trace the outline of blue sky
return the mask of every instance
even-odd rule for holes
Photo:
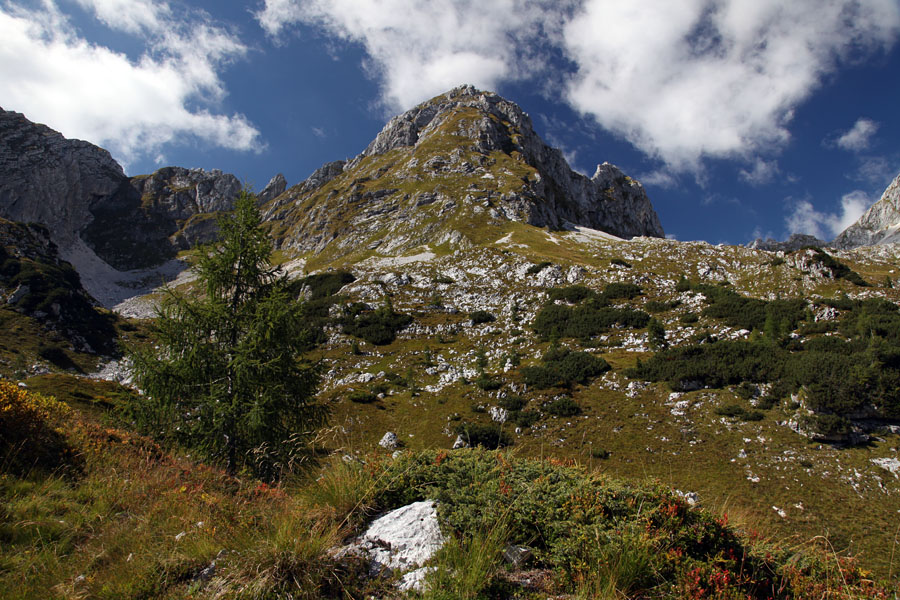
[[[323,163],[358,154],[393,115],[464,82],[495,91],[524,107],[545,141],[564,150],[573,167],[590,175],[598,162],[610,161],[643,182],[667,233],[679,239],[743,244],[758,236],[782,239],[795,230],[831,239],[874,202],[900,169],[900,1],[891,0],[647,0],[639,3],[614,0],[448,0],[433,3],[408,0],[0,0],[0,105],[76,138],[86,139],[110,150],[132,175],[167,165],[223,169],[261,189],[272,175],[282,172],[292,186]]]

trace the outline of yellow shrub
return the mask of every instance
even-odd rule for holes
[[[56,400],[26,390],[9,381],[0,380],[0,468],[9,471],[23,473],[35,467],[42,468],[55,468],[67,461],[72,452],[59,429],[60,422],[71,410],[68,406]]]

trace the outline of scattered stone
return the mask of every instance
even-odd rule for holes
[[[870,459],[870,461],[894,475],[894,477],[900,479],[900,461],[896,458],[886,457],[884,458],[880,458]]]
[[[388,431],[390,432],[386,432],[379,442],[379,446],[386,449],[391,450],[397,449],[399,445],[399,441],[395,433]]]
[[[451,449],[457,449],[468,448],[469,446],[468,442],[464,439],[462,435],[458,435]]]

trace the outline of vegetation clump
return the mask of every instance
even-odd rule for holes
[[[477,310],[470,313],[470,318],[473,325],[476,325],[486,323],[493,322],[497,319],[493,314],[487,311],[483,310]]]
[[[555,347],[547,351],[542,358],[542,364],[538,366],[528,366],[521,368],[521,373],[526,384],[537,389],[544,389],[556,387],[570,387],[576,383],[585,383],[610,369],[609,364],[603,359],[587,352],[573,351],[566,348]]]
[[[389,297],[386,297],[384,304],[377,309],[373,310],[363,303],[353,303],[345,308],[345,313],[341,321],[344,334],[356,336],[374,345],[387,345],[394,341],[398,332],[414,321],[410,315],[395,312]]]
[[[0,380],[0,465],[6,471],[21,476],[35,469],[49,472],[77,463],[77,457],[65,438],[62,428],[63,421],[70,411],[67,405],[50,398],[26,390],[7,380]]]
[[[481,446],[487,449],[491,450],[513,445],[513,437],[498,424],[494,423],[480,424],[482,423],[460,423],[454,428],[454,432],[460,436],[470,447]]]

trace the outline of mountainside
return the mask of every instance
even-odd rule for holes
[[[33,123],[20,114],[0,109],[0,216],[15,221],[39,223],[47,227],[63,258],[72,261],[79,270],[89,270],[99,259],[118,270],[128,270],[155,266],[173,257],[178,250],[189,248],[198,241],[209,241],[215,234],[209,215],[230,208],[242,184],[232,175],[214,171],[168,167],[146,176],[128,177],[106,150],[80,140],[71,140],[43,125]]]
[[[887,188],[878,202],[872,205],[856,222],[840,233],[830,245],[835,248],[844,249],[900,242],[900,176],[899,174]]]
[[[302,183],[287,190],[267,207],[266,218],[274,223],[274,233],[282,248],[305,252],[326,252],[334,256],[364,250],[382,253],[412,248],[424,244],[459,246],[476,242],[482,227],[515,221],[558,230],[577,224],[624,238],[665,235],[643,187],[611,164],[603,163],[591,179],[570,170],[560,151],[544,144],[534,131],[529,117],[516,105],[492,93],[462,86],[424,103],[390,121],[367,148],[351,161],[328,163]],[[474,232],[470,225],[480,223]]]
[[[89,474],[112,443],[120,452],[143,452],[134,469],[160,468],[151,493],[134,487],[127,506],[98,501],[109,538],[72,527],[72,543],[82,554],[63,556],[66,566],[25,582],[35,591],[64,580],[66,592],[173,589],[205,598],[267,576],[284,578],[286,591],[319,560],[332,561],[333,549],[375,512],[436,488],[445,496],[441,527],[470,521],[455,506],[479,507],[487,490],[519,520],[508,541],[537,548],[532,564],[510,568],[510,597],[537,598],[589,589],[554,577],[616,564],[609,556],[651,556],[638,583],[613,582],[616,597],[689,597],[703,579],[710,597],[839,597],[846,588],[850,553],[873,579],[896,579],[896,521],[900,508],[900,306],[900,247],[893,243],[831,251],[805,236],[752,248],[667,240],[642,186],[605,162],[591,179],[570,171],[561,154],[542,143],[519,108],[498,96],[462,86],[393,119],[358,157],[326,164],[294,187],[277,175],[258,196],[279,264],[290,275],[290,298],[301,304],[311,349],[304,357],[322,368],[316,399],[330,408],[330,425],[316,432],[316,454],[333,455],[336,473],[322,475],[320,493],[357,509],[356,494],[372,487],[341,488],[340,473],[398,470],[390,502],[347,521],[341,513],[267,504],[263,514],[310,515],[304,526],[257,528],[270,520],[242,513],[246,498],[293,507],[295,489],[245,483],[183,483],[168,470],[178,466],[135,435],[106,428],[109,419],[131,428],[134,422],[106,408],[142,401],[129,390],[71,373],[95,370],[80,355],[112,349],[82,342],[74,322],[117,318],[103,338],[152,345],[158,272],[126,273],[116,270],[154,263],[215,234],[212,217],[228,207],[239,183],[231,175],[172,167],[129,179],[99,148],[66,139],[11,112],[2,116],[14,135],[2,137],[1,213],[48,223],[47,227],[0,221],[0,372],[104,419]],[[698,523],[719,532],[734,525],[756,550],[706,546]],[[593,485],[550,486],[542,465],[580,465]],[[174,279],[193,257],[167,263],[170,284],[188,295],[201,287],[191,270]],[[619,495],[607,476],[662,483],[649,496]],[[146,481],[117,465],[92,476],[139,487]],[[319,511],[341,523],[327,541],[296,532],[316,530]],[[127,382],[128,364],[106,360],[97,378]],[[32,543],[18,538],[0,563],[20,565]],[[810,566],[803,549],[822,545],[835,568]],[[525,466],[510,467],[505,455],[458,448],[510,446]],[[10,512],[24,531],[39,521],[21,501]],[[270,548],[275,566],[264,567],[240,539]],[[656,537],[646,526],[658,517],[673,526]],[[80,284],[116,311],[95,310]],[[321,545],[299,560],[298,537]],[[153,497],[152,511],[175,511],[180,517],[140,516]],[[118,545],[107,561],[95,559],[113,540]],[[155,559],[157,546],[170,548],[172,561]],[[18,488],[2,488],[0,492],[18,503]],[[801,570],[812,588],[794,587]],[[629,514],[626,530],[610,518]],[[230,535],[246,525],[253,537]],[[68,252],[82,277],[64,262]],[[548,506],[559,513],[536,518]]]

